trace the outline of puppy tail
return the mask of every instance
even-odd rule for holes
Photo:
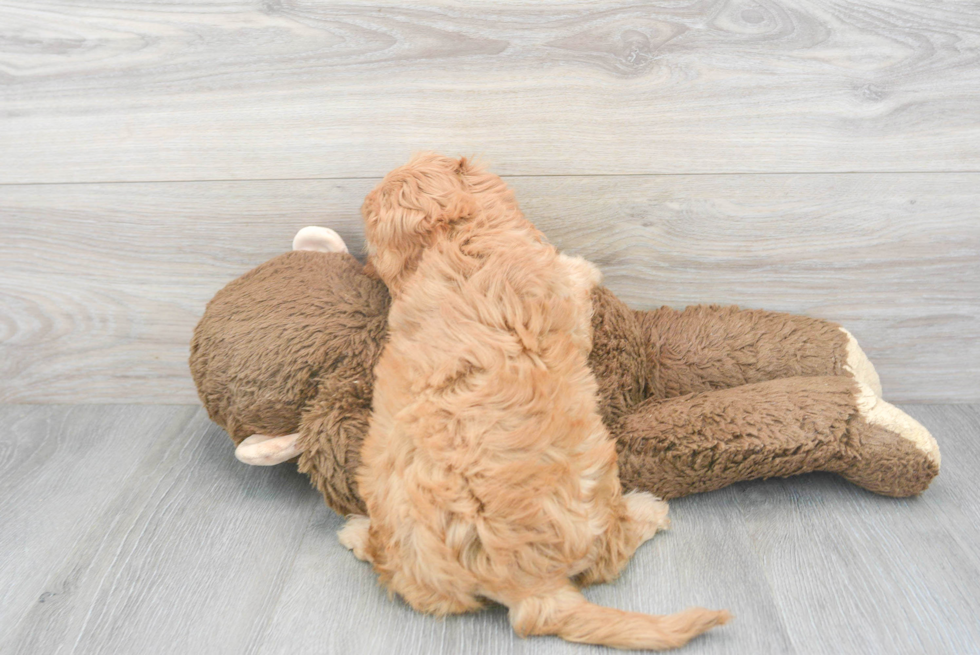
[[[553,594],[527,597],[510,607],[509,617],[516,632],[522,636],[552,634],[569,641],[601,645],[624,649],[642,649],[663,650],[682,646],[696,636],[730,620],[731,616],[727,611],[714,611],[701,608],[691,608],[675,614],[659,616],[630,612],[599,606],[588,602],[578,590],[570,583]]]

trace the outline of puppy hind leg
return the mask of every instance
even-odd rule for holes
[[[485,602],[475,594],[478,586],[470,573],[455,563],[437,557],[420,556],[419,551],[413,552],[411,546],[407,549],[400,549],[397,570],[393,571],[386,581],[390,590],[396,593],[417,611],[438,616],[471,612],[481,609]]]
[[[338,531],[338,538],[341,544],[351,550],[358,559],[371,563],[382,575],[382,579],[391,592],[396,593],[417,611],[438,616],[476,611],[484,606],[483,601],[472,593],[473,582],[455,566],[441,562],[438,558],[422,557],[412,548],[399,547],[395,556],[389,551],[384,556],[386,562],[375,562],[371,555],[370,543],[371,521],[369,517],[361,515],[351,515],[342,529]],[[392,558],[399,563],[393,566]]]
[[[634,491],[627,494],[620,499],[623,504],[619,520],[613,520],[606,532],[599,536],[598,554],[592,565],[576,577],[576,583],[583,585],[607,582],[616,578],[640,545],[651,538],[659,531],[669,527],[668,506],[666,502],[647,492]]]

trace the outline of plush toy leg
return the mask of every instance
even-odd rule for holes
[[[758,310],[741,310],[733,306],[724,307],[700,305],[679,311],[666,307],[653,311],[635,313],[651,348],[652,398],[669,398],[689,393],[730,388],[763,381],[800,376],[847,375],[867,384],[880,396],[880,383],[874,368],[851,334],[835,323],[803,316]]]
[[[899,497],[921,492],[939,472],[941,460],[938,444],[925,427],[897,408],[879,398],[870,386],[860,383],[857,399],[858,415],[850,422],[843,455],[828,468],[860,486],[880,494]]]
[[[300,446],[303,452],[298,464],[299,472],[309,474],[312,483],[321,493],[327,505],[340,515],[367,514],[367,509],[357,490],[356,474],[360,464],[360,450],[368,429],[371,412],[372,387],[364,381],[370,380],[371,369],[342,370],[322,384],[317,397],[301,418],[300,429]],[[376,358],[367,358],[365,363],[373,364]]]
[[[833,471],[874,492],[900,497],[923,492],[939,469],[938,449],[926,430],[907,415],[878,399],[870,388],[844,375],[788,378],[662,400],[647,400],[611,430],[618,441],[620,476],[625,489],[645,490],[667,499],[696,492],[714,490],[742,480],[787,476],[814,471]]]
[[[301,229],[293,239],[293,251],[305,250],[336,253],[340,252],[347,253],[348,249],[340,236],[332,229],[314,226],[310,226]]]

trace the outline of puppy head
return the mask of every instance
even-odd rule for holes
[[[368,194],[362,207],[369,257],[367,272],[378,277],[387,284],[393,295],[398,294],[404,281],[414,270],[425,248],[455,223],[471,217],[478,211],[478,204],[467,183],[468,164],[465,159],[455,159],[432,153],[423,153],[414,157],[409,163],[390,172],[379,185]]]

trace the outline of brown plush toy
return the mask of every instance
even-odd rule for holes
[[[940,467],[939,447],[926,429],[905,413],[880,399],[878,375],[852,336],[835,323],[802,316],[718,306],[632,311],[604,287],[593,290],[593,349],[589,361],[600,387],[600,406],[606,425],[617,442],[623,488],[646,490],[666,499],[717,489],[737,481],[820,471],[834,472],[871,492],[906,497],[924,491]],[[212,299],[194,333],[189,363],[202,401],[212,419],[228,432],[242,462],[265,465],[298,458],[299,471],[307,473],[330,507],[342,514],[366,512],[354,483],[360,448],[370,418],[374,366],[384,345],[389,298],[385,285],[369,276],[332,230],[306,228],[297,235],[292,252],[276,257],[230,283]]]

